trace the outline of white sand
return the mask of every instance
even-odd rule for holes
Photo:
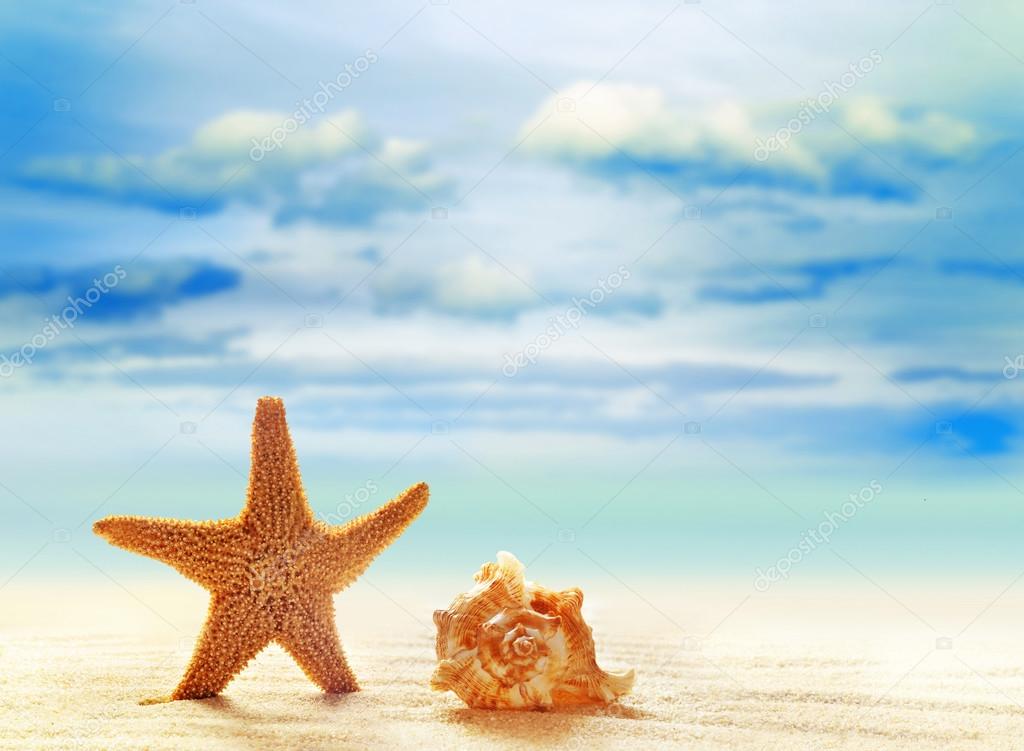
[[[349,658],[363,685],[362,692],[341,697],[323,697],[278,647],[264,651],[218,699],[140,707],[138,700],[168,692],[180,677],[203,614],[205,596],[184,582],[155,589],[111,586],[59,590],[42,584],[7,588],[0,613],[0,749],[357,748],[463,748],[924,749],[1024,749],[1024,654],[1013,639],[1020,605],[1011,593],[954,640],[953,649],[935,649],[936,634],[886,597],[864,593],[836,598],[779,599],[694,593],[675,610],[650,608],[643,598],[623,591],[596,598],[592,615],[601,663],[611,670],[635,665],[641,674],[634,694],[610,709],[516,713],[468,710],[454,696],[432,693],[426,684],[434,663],[430,611],[438,595],[413,589],[400,597],[366,582],[338,598],[338,620]],[[947,613],[955,634],[992,600],[986,592],[958,603],[933,595],[931,608],[914,609],[930,620]],[[741,601],[740,609],[717,625]]]

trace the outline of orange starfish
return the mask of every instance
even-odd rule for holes
[[[258,401],[253,427],[250,475],[246,506],[238,516],[229,520],[200,522],[127,516],[111,516],[95,523],[93,530],[115,545],[163,561],[210,591],[211,597],[206,623],[184,677],[168,700],[207,698],[218,694],[245,665],[271,641],[276,641],[291,654],[309,678],[328,693],[358,691],[358,684],[347,663],[338,638],[332,595],[350,585],[380,552],[393,542],[426,506],[429,493],[426,483],[416,484],[379,509],[340,526],[330,526],[314,518],[306,498],[281,399],[266,396]]]

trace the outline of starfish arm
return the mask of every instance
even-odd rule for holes
[[[215,593],[212,597],[205,625],[185,674],[171,696],[172,700],[208,698],[217,695],[248,662],[272,640],[274,633],[273,626],[253,600],[244,596]]]
[[[167,563],[188,578],[208,588],[216,582],[230,555],[230,547],[241,535],[240,525],[233,520],[213,522],[202,522],[131,516],[112,516],[96,521],[92,530],[114,545]]]
[[[334,605],[330,593],[324,593],[297,604],[293,612],[285,619],[276,638],[279,644],[288,651],[309,678],[327,693],[347,693],[360,690],[358,684],[347,662],[336,629]]]
[[[373,560],[402,534],[409,525],[423,510],[428,503],[429,489],[426,483],[420,483],[411,487],[375,511],[355,519],[342,526],[330,528],[324,545],[319,551],[328,584],[332,592],[339,592],[348,586],[365,571]]]
[[[287,425],[283,400],[275,397],[264,397],[259,399],[253,424],[250,473],[246,504],[241,517],[243,522],[256,528],[258,533],[279,536],[307,526],[312,516],[302,484],[297,458]]]

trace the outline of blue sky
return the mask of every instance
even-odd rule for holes
[[[284,396],[313,498],[325,508],[369,478],[386,476],[387,495],[423,478],[439,486],[430,516],[396,560],[408,562],[439,539],[460,539],[476,553],[518,544],[525,560],[570,528],[624,566],[648,570],[659,560],[742,572],[783,552],[806,523],[876,478],[886,484],[885,508],[848,526],[846,545],[870,558],[897,537],[909,548],[877,565],[930,569],[1011,560],[1022,490],[1021,326],[1024,255],[1019,247],[1024,10],[1009,3],[893,4],[587,3],[386,3],[368,7],[199,1],[99,7],[42,1],[28,14],[0,9],[0,223],[3,227],[1,363],[43,337],[0,384],[9,431],[0,470],[10,522],[0,581],[43,545],[36,567],[75,561],[53,555],[53,534],[108,512],[226,517],[244,493],[249,423],[257,395]],[[119,269],[123,277],[50,337],[46,323]],[[84,553],[113,567],[123,560],[87,537],[72,535]],[[933,543],[962,534],[965,544],[946,556]],[[784,132],[785,143],[760,160],[757,147]],[[502,367],[519,352],[531,360],[510,376]]]

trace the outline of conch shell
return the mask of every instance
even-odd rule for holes
[[[582,592],[575,588],[557,592],[524,580],[525,566],[509,552],[498,552],[497,563],[486,562],[475,576],[477,584],[471,591],[457,596],[447,610],[435,610],[434,621],[438,629],[436,648],[439,663],[431,679],[431,687],[437,691],[452,690],[470,707],[493,709],[538,709],[561,705],[606,704],[631,691],[635,679],[634,670],[619,674],[605,672],[597,666],[592,631],[581,616]]]

